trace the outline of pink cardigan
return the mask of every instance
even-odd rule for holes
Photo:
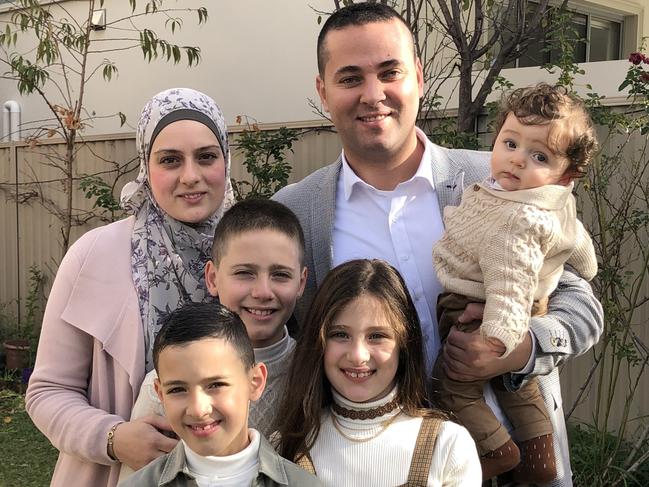
[[[26,408],[34,423],[60,452],[51,486],[116,486],[121,464],[111,460],[106,453],[107,433],[114,424],[128,419],[145,373],[143,333],[137,297],[131,276],[131,237],[134,221],[132,217],[86,232],[69,250],[60,265],[46,307],[35,366],[26,395]]]

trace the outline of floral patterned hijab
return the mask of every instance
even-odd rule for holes
[[[184,88],[175,88],[161,92],[148,101],[142,111],[138,125],[136,142],[140,161],[139,173],[136,179],[126,184],[121,192],[121,205],[130,214],[135,215],[135,223],[131,242],[132,256],[131,261],[132,275],[138,298],[144,331],[146,351],[146,372],[153,370],[152,351],[154,339],[165,317],[179,306],[187,302],[200,302],[212,300],[207,292],[204,280],[204,267],[210,256],[215,226],[222,215],[235,201],[230,181],[230,155],[224,118],[219,108],[211,98],[195,90]],[[196,120],[210,128],[219,141],[225,160],[225,190],[223,203],[210,218],[197,224],[186,224],[172,218],[159,207],[152,194],[149,182],[148,159],[154,139],[165,126],[176,121],[185,119]]]

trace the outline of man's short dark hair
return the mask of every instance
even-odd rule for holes
[[[304,258],[305,240],[302,228],[295,214],[286,206],[273,200],[261,199],[249,199],[237,203],[226,212],[216,226],[212,252],[213,263],[218,266],[230,240],[234,237],[250,231],[271,230],[281,233],[293,240],[298,245],[300,257],[300,265],[304,266]]]
[[[189,343],[205,339],[222,339],[233,347],[241,358],[246,370],[250,369],[255,363],[253,348],[244,325],[239,316],[218,303],[188,303],[170,313],[154,340],[153,353],[154,368],[158,371],[160,354],[166,348],[172,346],[182,346]]]
[[[321,78],[324,76],[324,69],[327,61],[324,43],[326,35],[332,30],[339,30],[349,26],[359,26],[379,22],[388,22],[394,19],[401,21],[411,34],[413,41],[413,54],[416,56],[414,45],[414,35],[410,27],[403,17],[395,10],[390,6],[380,3],[371,3],[365,2],[348,5],[333,13],[325,22],[319,34],[317,42],[317,54],[318,70]]]

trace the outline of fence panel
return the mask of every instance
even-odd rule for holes
[[[6,190],[0,191],[0,232],[2,236],[0,240],[0,283],[0,306],[6,306],[11,314],[17,314],[17,307],[14,301],[18,296],[18,268],[16,264],[18,247],[17,242],[17,211],[18,207],[15,200],[10,197],[9,187],[16,184],[15,157],[16,147],[8,145],[0,148],[0,182]]]
[[[616,204],[627,202],[642,212],[648,211],[641,202],[630,200],[632,194],[623,194],[625,187],[624,181],[633,173],[632,164],[645,164],[647,141],[645,137],[636,136],[627,142],[626,137],[621,135],[607,140],[603,131],[599,136],[605,145],[602,149],[603,154],[614,154],[623,146],[625,167],[616,169],[608,182],[611,201]],[[587,378],[594,362],[594,353],[591,351],[583,356],[569,362],[562,371],[561,375],[564,403],[564,408],[567,412],[572,406]],[[605,393],[610,382],[611,362],[606,361],[595,374],[594,379],[596,383],[601,369],[604,373],[603,389],[599,392],[595,384],[591,384],[587,389],[573,415],[574,419],[591,423],[596,413],[596,401],[598,392]],[[609,426],[613,428],[620,424],[629,388],[638,378],[639,367],[627,369],[623,365],[615,393],[612,399]],[[646,425],[649,414],[649,372],[645,371],[630,407],[629,419],[634,420],[628,423],[628,432],[633,432],[640,424],[639,418],[643,417]],[[644,303],[636,312],[633,318],[632,332],[636,335],[639,343],[649,346],[649,303]],[[635,275],[642,274],[644,263],[638,260],[626,263],[623,261],[636,253],[638,242],[634,241],[623,242],[621,255],[625,271],[631,271]],[[582,191],[579,205],[583,210],[582,220],[587,228],[598,228],[592,205]],[[649,187],[649,174],[645,171],[640,182],[640,189]],[[646,277],[639,295],[649,297],[649,283]],[[640,245],[649,246],[649,236],[646,231],[640,237]],[[606,220],[603,224],[607,225],[612,222]]]
[[[61,172],[52,167],[48,159],[58,147],[50,146],[31,148],[23,144],[16,145],[0,144],[0,185],[2,201],[0,208],[0,226],[2,233],[0,244],[0,263],[3,271],[0,275],[0,303],[10,303],[20,295],[24,298],[27,291],[29,266],[36,265],[50,276],[54,275],[61,257],[61,221],[53,215],[55,207],[64,203],[65,198],[60,181]],[[79,151],[76,175],[100,173],[110,184],[114,183],[117,196],[125,182],[135,177],[137,165],[134,136],[100,137],[91,140]],[[326,130],[312,130],[307,132],[294,144],[292,153],[286,155],[293,168],[289,182],[298,181],[312,172],[336,160],[340,153],[340,143],[337,134]],[[589,372],[593,360],[591,352],[568,363],[561,373],[565,411],[569,409]],[[649,413],[649,375],[645,374],[642,385],[632,407],[632,417]],[[638,324],[634,330],[645,344],[649,343],[649,303],[639,310],[635,320]],[[591,387],[574,414],[574,418],[589,421],[594,413],[593,398],[597,391]],[[232,175],[235,179],[246,179],[247,175],[241,164],[242,156],[236,148],[236,133],[233,138]],[[73,200],[74,209],[81,213],[92,209],[93,201],[84,197],[76,179]],[[104,223],[103,219],[95,217],[73,229],[72,241],[89,229]],[[25,190],[36,174],[42,182],[43,197]],[[14,154],[18,161],[18,183],[23,194],[17,212],[15,199],[11,196],[15,191],[16,175]],[[613,423],[619,420],[619,414],[624,404],[624,393],[615,397]],[[118,165],[135,169],[129,174],[114,181]],[[628,381],[621,386],[623,391],[628,385]],[[645,283],[645,292],[649,287],[649,283]],[[588,214],[583,218],[587,223]]]

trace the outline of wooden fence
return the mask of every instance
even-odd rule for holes
[[[47,154],[52,154],[56,144],[51,142],[50,146],[33,148],[25,144],[0,144],[0,227],[2,234],[0,241],[0,303],[4,303],[10,312],[19,313],[15,300],[26,297],[28,282],[28,268],[35,264],[50,277],[54,275],[61,256],[61,221],[52,214],[52,208],[61,203],[64,196],[59,178],[61,173],[48,163]],[[129,164],[137,171],[134,135],[91,138],[78,154],[78,167],[75,176],[105,172],[109,180],[115,165]],[[307,132],[294,144],[293,153],[287,157],[293,168],[290,182],[297,181],[319,168],[335,160],[341,150],[336,133],[312,130]],[[569,409],[591,368],[594,356],[590,353],[570,362],[562,371],[564,409]],[[649,415],[649,374],[644,374],[643,382],[632,407],[631,418]],[[645,305],[636,316],[637,326],[634,331],[644,343],[649,343],[649,306]],[[594,413],[590,399],[595,392],[589,388],[581,404],[574,413],[574,419],[589,421]],[[232,175],[237,180],[248,179],[241,165],[241,154],[233,150]],[[78,210],[90,210],[93,204],[80,190],[73,193],[73,206]],[[74,228],[73,240],[89,229],[104,222],[95,217],[83,225]],[[44,197],[28,190],[27,183],[32,182],[37,174]],[[123,183],[135,177],[136,171],[117,182],[117,195]],[[615,398],[615,409],[622,410],[623,394]],[[17,190],[22,195],[17,202],[13,196]],[[619,416],[613,415],[613,425]]]

